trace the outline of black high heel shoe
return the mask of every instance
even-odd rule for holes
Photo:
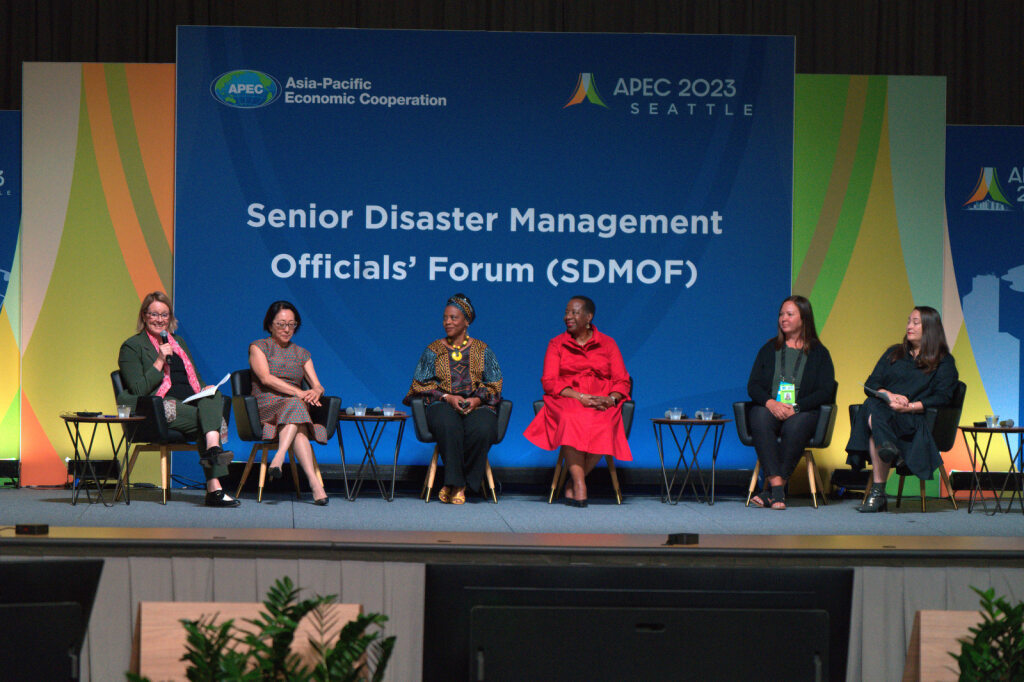
[[[268,476],[271,480],[280,479],[283,475],[281,467],[271,466],[268,469]]]
[[[887,497],[884,484],[872,484],[868,497],[863,504],[857,507],[857,511],[864,513],[882,512],[887,510]]]
[[[325,494],[324,498],[314,499],[313,501],[314,505],[319,506],[327,506],[329,501],[329,497]]]

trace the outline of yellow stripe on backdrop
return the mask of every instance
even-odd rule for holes
[[[30,338],[24,340],[22,440],[23,482],[28,485],[63,484],[63,459],[73,453],[59,414],[68,410],[114,410],[114,401],[109,378],[120,343],[133,333],[140,297],[155,289],[169,289],[172,275],[170,234],[172,221],[174,65],[49,64],[43,69],[25,68],[23,109],[26,113],[69,108],[78,111],[73,145],[49,146],[39,131],[23,140],[25,165],[38,175],[47,164],[72,165],[69,183],[50,187],[50,201],[66,203],[66,215],[59,217],[36,203],[25,207],[23,223],[37,235],[23,250],[23,270],[35,269],[34,286],[43,286]],[[157,466],[152,460],[137,467],[135,480],[158,480]],[[52,88],[53,81],[76,81],[82,86],[70,89]],[[168,126],[171,132],[149,136],[154,129]],[[139,143],[139,131],[146,131],[147,141]]]

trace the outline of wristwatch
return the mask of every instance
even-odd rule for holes
[[[798,404],[796,403],[795,402],[792,406],[794,413],[798,413],[800,412],[800,408]]]

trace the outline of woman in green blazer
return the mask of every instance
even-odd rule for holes
[[[237,507],[240,503],[222,489],[219,478],[227,474],[233,454],[220,447],[227,434],[222,414],[224,398],[219,392],[186,404],[183,400],[204,388],[183,338],[173,334],[177,326],[170,300],[162,291],[148,294],[142,301],[137,322],[137,333],[122,344],[119,353],[118,364],[125,389],[117,397],[118,404],[130,405],[135,410],[139,397],[154,395],[163,397],[168,426],[196,440],[200,454],[200,461],[207,479],[205,505],[213,507]]]

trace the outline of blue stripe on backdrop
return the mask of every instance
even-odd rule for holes
[[[0,111],[0,307],[4,302],[12,271],[20,225],[21,209],[21,111]]]
[[[401,400],[423,347],[439,335],[444,300],[458,290],[471,296],[480,314],[470,333],[493,346],[505,374],[505,394],[516,403],[508,438],[491,456],[498,466],[542,466],[554,459],[519,437],[532,415],[547,341],[563,330],[562,315],[568,297],[581,292],[598,302],[597,326],[616,339],[637,385],[638,421],[631,440],[635,467],[659,465],[648,419],[677,404],[690,413],[706,405],[724,412],[744,391],[755,349],[773,332],[778,302],[789,293],[792,213],[793,38],[781,37],[509,33],[180,27],[178,54],[175,294],[177,310],[202,373],[212,378],[245,365],[247,343],[262,335],[261,319],[270,301],[290,298],[304,315],[296,342],[309,349],[328,392],[371,405]],[[729,433],[719,464],[748,466],[750,456]],[[430,449],[407,442],[401,463],[426,463]]]

